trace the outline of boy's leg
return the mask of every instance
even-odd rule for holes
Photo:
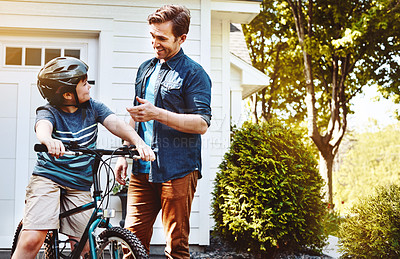
[[[12,259],[26,259],[35,258],[41,247],[45,239],[46,235],[48,231],[46,230],[23,230],[20,235],[16,249],[12,257]]]
[[[69,238],[79,242],[88,223],[93,210],[91,209],[84,211],[78,213],[62,219],[60,227],[60,232],[69,236]],[[90,191],[82,191],[67,187],[64,187],[65,193],[61,202],[61,212],[67,211],[91,202],[92,200],[91,196]],[[83,255],[89,252],[89,246],[87,242],[81,254]],[[71,249],[73,250],[76,242],[70,240]]]
[[[137,175],[132,174],[130,178],[127,200],[127,213],[125,221],[125,227],[136,235],[143,245],[149,254],[150,248],[150,242],[152,235],[153,225],[161,208],[160,204],[160,200],[157,188],[157,184],[153,184],[148,181],[148,174],[142,174],[140,173]]]
[[[58,184],[47,178],[40,176],[33,175],[26,189],[25,205],[23,223],[23,229],[32,230],[38,230],[59,229],[60,198],[60,187]]]
[[[189,249],[189,244],[188,242],[190,229],[189,222],[191,207],[197,185],[198,175],[198,171],[194,171],[182,178],[172,180],[162,184],[162,192],[161,196],[162,208],[162,219],[166,240],[166,244],[165,253],[168,258],[190,258]]]
[[[24,213],[23,224],[23,229],[19,238],[16,250],[13,255],[13,258],[34,258],[40,249],[46,236],[48,229],[57,229],[59,225],[59,221],[58,219],[60,204],[59,205],[60,197],[60,190],[57,184],[47,178],[33,175],[26,189],[26,193]]]

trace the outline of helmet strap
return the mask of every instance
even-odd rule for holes
[[[75,104],[62,104],[62,106],[73,106],[79,108],[83,108],[87,107],[87,102],[81,103],[80,102],[75,88],[74,90],[70,92],[73,94],[75,100]]]
[[[86,119],[88,106],[89,101],[82,103],[79,102],[78,96],[76,90],[75,90],[72,92],[75,98],[75,104],[63,104],[63,106],[72,106],[77,108],[77,109],[81,108],[82,112],[82,120]]]
[[[88,102],[82,103],[80,103],[76,90],[75,88],[74,91],[75,99],[76,103],[75,105],[78,109],[81,108],[82,110],[82,119],[83,121],[86,117],[86,113],[87,105]]]
[[[80,106],[80,104],[76,89],[77,88],[75,88],[73,93],[75,97],[75,105],[78,109]]]

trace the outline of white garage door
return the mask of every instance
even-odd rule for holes
[[[14,228],[22,217],[24,203],[25,189],[32,171],[36,156],[33,150],[33,145],[37,142],[33,128],[36,107],[45,103],[38,91],[36,86],[37,74],[41,66],[53,58],[59,56],[72,56],[80,58],[90,65],[89,80],[96,80],[97,56],[89,53],[97,53],[97,39],[68,39],[57,37],[44,37],[36,38],[20,36],[2,36],[0,42],[0,135],[2,139],[0,147],[0,165],[1,169],[0,178],[0,205],[2,215],[0,223],[0,248],[9,248],[11,245]],[[95,96],[95,88],[93,93]]]

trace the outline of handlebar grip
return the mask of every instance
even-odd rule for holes
[[[34,151],[37,152],[48,152],[48,150],[46,146],[47,145],[41,144],[35,144],[34,147]]]

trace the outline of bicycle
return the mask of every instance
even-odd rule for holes
[[[135,159],[140,159],[136,150],[133,150],[134,146],[124,146],[115,150],[99,149],[90,149],[78,146],[75,142],[66,145],[66,155],[79,155],[88,154],[94,156],[93,173],[93,201],[89,203],[67,211],[60,213],[59,219],[90,209],[94,209],[80,241],[72,240],[75,244],[74,248],[71,252],[65,251],[66,245],[70,240],[63,241],[59,240],[57,229],[49,230],[44,241],[44,247],[43,258],[51,259],[68,258],[76,259],[79,258],[87,241],[89,241],[90,252],[84,256],[91,259],[103,258],[111,258],[115,259],[122,258],[127,251],[130,258],[140,259],[145,258],[149,258],[145,249],[138,238],[133,233],[126,229],[119,227],[113,227],[110,223],[110,218],[114,217],[115,211],[101,208],[105,200],[111,192],[110,181],[107,179],[105,195],[103,197],[98,174],[102,166],[107,166],[107,171],[112,170],[109,161],[116,156],[124,156]],[[15,231],[12,247],[11,256],[15,251],[20,233],[22,229],[22,220]],[[36,152],[47,152],[46,146],[41,144],[36,144],[34,148]],[[109,155],[109,159],[103,160],[101,157],[105,155]],[[60,244],[64,243],[64,247],[60,250]],[[105,229],[99,234],[99,229]]]

